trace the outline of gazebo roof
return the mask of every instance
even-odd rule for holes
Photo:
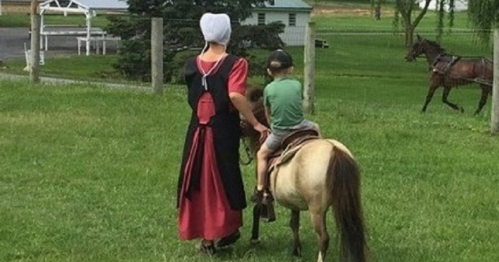
[[[87,13],[101,11],[127,11],[128,5],[125,0],[48,0],[40,4],[40,9],[42,10],[56,12]]]

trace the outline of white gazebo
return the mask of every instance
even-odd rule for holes
[[[45,45],[45,50],[48,50],[48,36],[63,35],[68,35],[85,36],[84,40],[86,43],[86,54],[90,55],[90,44],[93,35],[98,35],[102,37],[106,37],[106,33],[101,29],[92,28],[92,24],[91,20],[99,13],[111,12],[115,12],[119,13],[128,11],[128,5],[125,0],[47,0],[39,5],[40,9],[41,23],[41,27],[40,34],[42,38],[41,45]],[[86,30],[82,31],[78,30],[73,30],[51,31],[45,29],[44,20],[44,15],[48,13],[55,14],[64,14],[65,16],[68,14],[81,14],[85,16],[86,24]]]

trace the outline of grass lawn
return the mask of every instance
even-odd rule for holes
[[[0,160],[3,164],[0,176],[0,261],[204,261],[208,258],[194,252],[194,242],[179,242],[176,237],[175,187],[184,133],[189,114],[184,91],[173,87],[162,97],[128,91],[113,91],[91,86],[67,85],[63,86],[37,85],[15,82],[3,82],[0,86]],[[404,261],[497,261],[496,244],[499,238],[489,231],[499,226],[497,179],[499,141],[488,134],[489,106],[482,116],[474,117],[471,113],[459,114],[435,101],[426,115],[419,112],[424,92],[424,73],[411,73],[406,67],[400,75],[394,76],[380,69],[367,75],[320,72],[317,81],[317,114],[308,117],[321,124],[324,135],[342,140],[357,157],[363,173],[363,199],[373,261],[393,262]],[[287,225],[287,210],[277,207],[278,222],[262,225],[262,244],[255,246],[248,245],[250,211],[246,210],[242,241],[233,249],[221,253],[213,260],[232,261],[290,261],[291,233]],[[303,213],[302,238],[304,246],[304,262],[315,259],[315,237],[307,215]],[[474,108],[478,94],[476,89],[460,89],[452,95],[467,108]],[[254,181],[252,167],[243,167],[247,192],[251,192]],[[335,261],[337,249],[331,248],[330,260]],[[328,226],[334,235],[332,216]],[[404,77],[411,74],[415,76],[411,81]]]
[[[293,261],[291,256],[292,234],[288,226],[288,210],[277,205],[278,221],[262,225],[262,243],[254,247],[249,244],[251,213],[249,209],[244,212],[243,237],[235,247],[210,258],[197,253],[194,248],[195,242],[180,242],[177,238],[175,201],[178,170],[185,131],[190,113],[183,88],[170,86],[160,98],[149,93],[123,90],[112,90],[90,85],[32,85],[22,82],[1,81],[0,86],[0,213],[0,261],[49,262],[70,261],[94,262],[217,261]],[[473,116],[479,97],[478,87],[472,85],[453,90],[449,99],[462,105],[466,111],[463,115],[440,102],[440,88],[425,114],[419,113],[427,91],[427,66],[423,58],[412,64],[404,61],[403,35],[344,35],[322,34],[332,47],[316,50],[316,114],[307,117],[320,124],[323,135],[342,141],[356,156],[362,171],[362,196],[373,262],[467,262],[471,261],[494,262],[499,260],[497,249],[499,235],[492,232],[499,227],[499,193],[497,189],[499,164],[499,140],[489,134],[490,100],[480,116]],[[451,35],[444,37],[442,44],[451,52],[469,55],[487,55],[490,49],[478,45],[470,36]],[[109,59],[113,57],[83,57],[76,63],[58,61],[53,70],[62,68],[77,77],[87,77],[107,69],[91,59]],[[302,213],[302,225],[303,261],[316,261],[316,238],[306,213]],[[302,48],[290,48],[296,63],[296,75],[301,78],[303,70]],[[254,183],[253,166],[243,166],[248,198]],[[337,249],[334,236],[327,261],[337,261]],[[329,213],[328,224],[330,235],[335,236],[333,218]],[[52,65],[48,62],[44,70],[50,72]]]
[[[83,15],[70,15],[66,16],[60,15],[45,15],[45,24],[50,25],[69,25],[79,27],[86,27],[85,16]],[[30,27],[31,23],[29,14],[21,13],[7,13],[0,16],[0,27]],[[103,15],[92,18],[92,26],[97,27],[105,27],[108,23],[107,18]]]

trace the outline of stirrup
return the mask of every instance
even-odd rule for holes
[[[262,190],[257,190],[255,186],[254,192],[250,199],[250,201],[256,204],[262,203],[264,198],[264,191]]]
[[[260,217],[263,221],[268,222],[273,222],[277,219],[276,218],[273,201],[271,201],[264,204],[262,204],[262,208],[261,210]]]

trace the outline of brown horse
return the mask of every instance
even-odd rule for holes
[[[356,262],[362,262],[366,261],[367,248],[360,190],[361,180],[359,169],[355,159],[346,147],[337,140],[317,138],[304,144],[290,160],[273,169],[270,174],[270,190],[276,202],[291,210],[290,225],[294,238],[293,256],[301,256],[301,244],[299,236],[300,211],[309,210],[312,223],[316,233],[319,249],[318,262],[324,261],[329,244],[329,237],[326,227],[326,213],[331,205],[333,208],[337,231],[340,242],[340,253],[341,261]],[[265,116],[262,97],[263,93],[261,87],[248,90],[248,98],[250,106],[258,120],[268,126]],[[251,148],[255,153],[260,146],[259,134],[254,131],[248,123],[242,120],[243,134],[249,138]],[[253,210],[252,242],[259,242],[259,220],[262,206],[257,204]]]
[[[479,114],[486,103],[489,95],[492,95],[493,65],[491,61],[483,57],[466,58],[447,54],[443,48],[438,43],[423,38],[418,35],[417,40],[413,45],[411,50],[408,53],[405,58],[409,62],[415,61],[418,56],[424,54],[426,58],[431,71],[429,88],[425,103],[422,109],[424,113],[436,90],[441,85],[444,89],[442,97],[442,101],[454,109],[464,112],[463,107],[448,101],[448,96],[452,88],[473,83],[478,83],[481,88],[481,95],[475,115]]]

